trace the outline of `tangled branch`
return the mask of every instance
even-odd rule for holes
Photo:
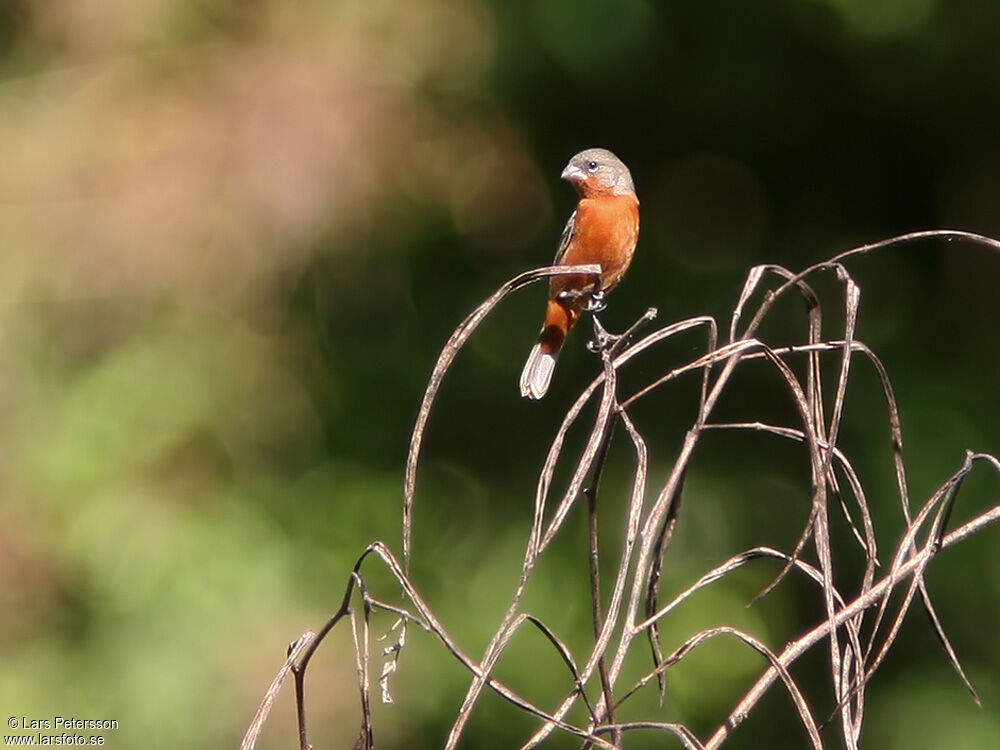
[[[961,240],[1000,250],[1000,241],[964,232],[939,230],[909,234],[849,250],[797,273],[775,265],[756,266],[749,273],[730,320],[727,339],[720,343],[716,321],[707,315],[676,322],[602,352],[602,370],[571,405],[555,435],[537,481],[533,514],[516,590],[481,657],[467,655],[424,601],[410,577],[415,499],[423,439],[436,396],[455,357],[488,314],[512,292],[552,275],[598,273],[597,266],[547,267],[522,274],[500,288],[456,329],[440,356],[430,378],[411,439],[404,486],[402,563],[379,541],[366,548],[352,570],[340,608],[318,632],[307,631],[292,646],[249,727],[241,748],[252,750],[283,681],[294,676],[300,748],[309,750],[304,680],[308,664],[328,633],[345,618],[352,624],[362,716],[356,748],[375,747],[370,704],[369,631],[372,612],[383,611],[398,617],[396,641],[380,677],[384,701],[411,622],[430,634],[470,673],[470,683],[444,744],[448,750],[457,746],[484,691],[488,690],[540,722],[521,748],[537,747],[556,731],[578,737],[586,747],[618,748],[627,733],[642,730],[671,734],[686,749],[712,750],[721,746],[775,682],[781,680],[813,749],[824,746],[809,700],[788,671],[797,659],[821,642],[826,644],[830,680],[844,748],[858,749],[868,684],[898,638],[905,615],[918,597],[952,666],[978,701],[941,624],[924,579],[929,562],[939,553],[1000,520],[1000,503],[950,531],[949,522],[965,479],[979,465],[1000,473],[1000,461],[988,454],[968,452],[961,466],[914,513],[907,486],[899,412],[889,376],[879,357],[856,336],[861,293],[844,262],[892,246],[928,239]],[[660,576],[680,515],[686,473],[702,436],[716,430],[745,430],[796,442],[805,448],[810,468],[810,512],[795,547],[788,552],[763,545],[740,553],[709,571],[665,605],[658,604]],[[784,567],[761,597],[794,573],[815,584],[825,612],[823,621],[782,647],[772,648],[750,633],[728,626],[696,632],[670,653],[664,653],[657,627],[694,593],[759,560],[780,560]],[[662,695],[665,673],[707,642],[719,637],[731,637],[763,656],[768,666],[704,742],[683,724],[660,721],[616,722],[616,710],[655,684]],[[905,530],[880,578],[875,528],[868,497],[847,452],[838,445],[850,375],[855,364],[873,368],[880,382],[891,444],[898,499]],[[576,657],[554,630],[522,608],[523,594],[537,566],[582,496],[587,503],[593,641],[585,655]],[[649,448],[629,413],[649,394],[696,373],[702,377],[698,408],[664,483],[650,491]],[[493,676],[498,662],[526,624],[543,635],[567,670],[566,695],[553,709],[536,705]],[[600,545],[597,520],[600,480],[614,431],[619,427],[627,434],[634,466],[622,538],[614,540],[618,559],[607,601],[602,598],[598,572]],[[738,368],[751,361],[766,362],[796,413],[796,424],[713,422],[714,409]],[[664,342],[692,331],[705,335],[705,351],[687,362],[681,362],[628,395],[619,395],[618,371]],[[803,343],[772,348],[757,335],[778,298],[795,293],[806,305],[808,327]],[[831,535],[831,513],[843,516],[866,562],[852,597],[834,586],[836,566]],[[810,282],[815,275],[832,272],[843,286],[842,337],[824,339],[822,305]],[[570,430],[593,401],[598,405],[584,445],[565,488],[553,496],[553,480]],[[373,556],[389,571],[403,590],[404,607],[372,597],[365,584],[364,565]],[[623,665],[639,638],[650,643],[652,668],[632,684],[623,683]],[[833,388],[823,384],[821,363],[833,357],[839,363]],[[569,721],[570,711],[582,703],[586,723]],[[653,319],[651,309],[630,332]]]

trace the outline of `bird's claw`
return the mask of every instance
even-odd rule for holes
[[[593,353],[597,354],[612,348],[622,337],[618,335],[609,334],[605,332],[604,335],[598,337],[586,343],[587,350]]]
[[[600,312],[605,309],[606,305],[604,292],[599,290],[584,289],[586,290],[563,290],[557,294],[557,299],[564,302],[568,302],[578,300],[582,298],[585,300],[582,309],[585,312]]]
[[[593,314],[603,311],[606,307],[605,295],[602,290],[596,290],[588,296],[584,309],[585,311]]]
[[[595,316],[592,320],[594,327],[594,338],[586,343],[587,350],[593,353],[599,353],[609,349],[615,345],[622,337],[622,336],[609,333],[601,324]]]

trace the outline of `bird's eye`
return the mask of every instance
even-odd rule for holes
[[[595,161],[590,161],[587,165],[588,170],[592,172],[597,170],[599,164]]]

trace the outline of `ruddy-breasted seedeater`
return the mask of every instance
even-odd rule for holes
[[[607,149],[595,148],[580,152],[571,158],[560,176],[574,185],[580,195],[579,200],[563,231],[553,265],[598,264],[601,268],[600,280],[588,275],[560,275],[552,277],[543,328],[529,355],[520,378],[520,388],[523,398],[540,399],[547,393],[559,352],[568,334],[585,310],[590,309],[619,283],[631,263],[639,232],[639,204],[629,170],[622,161]]]

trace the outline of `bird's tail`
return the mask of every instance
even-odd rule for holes
[[[543,398],[549,387],[559,353],[566,336],[578,317],[578,313],[565,307],[554,301],[550,301],[548,305],[545,324],[535,344],[530,352],[521,374],[519,383],[522,397],[537,400]]]
[[[535,400],[540,399],[545,395],[549,387],[557,359],[559,350],[548,351],[544,344],[542,335],[530,351],[520,378],[520,389],[522,397]]]

